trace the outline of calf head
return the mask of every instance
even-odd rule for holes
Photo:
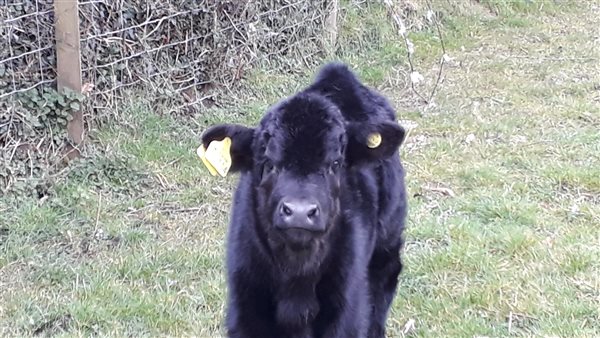
[[[208,147],[209,143],[228,137],[232,139],[230,152],[232,160],[231,172],[241,171],[251,175],[253,190],[254,206],[259,217],[259,230],[272,253],[284,255],[287,266],[318,260],[325,249],[325,240],[340,214],[340,196],[347,171],[385,159],[396,154],[404,136],[404,130],[396,123],[389,121],[346,122],[336,105],[323,96],[310,93],[300,93],[278,104],[269,110],[258,127],[252,128],[236,125],[217,125],[206,131],[202,137],[203,146]]]

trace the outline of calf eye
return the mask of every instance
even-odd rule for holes
[[[330,166],[330,172],[334,174],[338,172],[341,166],[342,161],[338,159],[338,160],[333,161]]]

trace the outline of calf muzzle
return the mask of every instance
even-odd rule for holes
[[[283,199],[279,204],[276,223],[276,227],[281,230],[297,229],[304,230],[311,232],[319,232],[324,231],[324,227],[321,221],[321,213],[319,205],[314,201],[303,199]]]

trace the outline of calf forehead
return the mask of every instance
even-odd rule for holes
[[[344,132],[341,115],[338,108],[325,98],[311,95],[299,95],[282,104],[276,112],[276,121],[269,146],[277,158],[284,167],[302,173],[306,173],[318,170],[326,163],[339,156],[341,149],[340,137]]]

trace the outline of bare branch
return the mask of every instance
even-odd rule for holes
[[[432,100],[436,92],[438,86],[441,81],[442,71],[443,73],[443,68],[447,55],[444,41],[441,30],[439,21],[436,14],[433,10],[431,5],[430,0],[426,0],[429,11],[433,12],[432,19],[435,24],[443,54],[441,58],[440,57],[440,62],[439,69],[436,81],[432,90],[430,94],[428,102],[432,102]]]
[[[431,91],[427,97],[418,90],[415,85],[418,81],[418,73],[415,68],[413,57],[414,51],[414,47],[408,36],[408,32],[407,27],[402,17],[402,14],[393,0],[384,0],[384,3],[388,9],[390,15],[398,28],[399,33],[403,39],[407,51],[406,53],[410,71],[410,81],[412,91],[426,104],[431,104],[442,78],[444,65],[447,57],[446,50],[440,23],[432,8],[430,1],[426,0],[428,9],[432,13],[431,18],[432,21],[435,25],[443,54],[440,58],[439,68],[436,80]]]

